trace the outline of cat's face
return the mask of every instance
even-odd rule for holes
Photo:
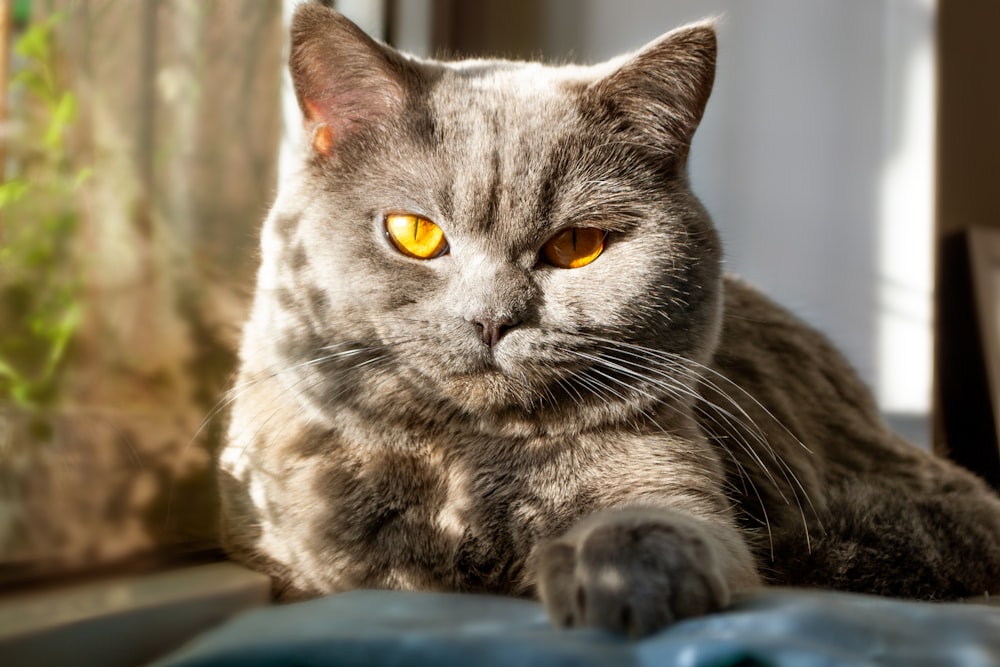
[[[710,91],[714,61],[714,34],[704,25],[673,33],[636,56],[594,68],[560,68],[492,62],[449,64],[411,61],[366,39],[351,23],[319,6],[301,7],[293,25],[292,69],[309,139],[305,166],[285,187],[265,230],[262,286],[271,297],[266,309],[281,341],[275,344],[287,365],[306,363],[318,401],[333,401],[366,374],[368,401],[424,400],[428,405],[476,413],[554,409],[565,414],[567,406],[627,398],[628,371],[620,365],[631,349],[650,348],[699,360],[714,346],[719,310],[719,248],[708,217],[686,187],[685,164],[689,143]]]

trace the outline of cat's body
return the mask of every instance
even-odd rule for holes
[[[732,590],[766,583],[819,586],[923,598],[950,598],[1000,592],[1000,503],[975,477],[900,440],[885,428],[865,387],[825,339],[737,280],[721,276],[719,243],[707,215],[687,187],[684,163],[714,75],[714,33],[708,25],[676,31],[635,56],[590,69],[480,62],[451,65],[410,60],[368,40],[340,16],[309,4],[299,10],[293,28],[292,71],[312,142],[303,169],[284,186],[263,231],[263,258],[253,312],[246,327],[229,439],[221,459],[225,545],[235,558],[272,574],[284,598],[364,587],[472,591],[541,596],[556,623],[599,625],[641,634],[726,604]],[[396,223],[431,243],[431,252],[398,237]],[[562,267],[570,230],[575,264]]]

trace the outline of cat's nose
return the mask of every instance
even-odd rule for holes
[[[509,317],[479,317],[473,319],[473,323],[479,333],[484,344],[491,348],[495,347],[501,339],[512,329],[520,323],[514,319]]]

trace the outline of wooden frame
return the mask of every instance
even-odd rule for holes
[[[936,302],[936,363],[937,449],[971,470],[1000,490],[1000,228],[972,227],[944,238],[940,248]]]
[[[977,325],[982,348],[981,355],[985,368],[998,445],[1000,445],[1000,229],[981,227],[973,227],[966,232],[967,249],[969,253],[971,276],[977,316]]]

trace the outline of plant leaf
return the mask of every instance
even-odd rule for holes
[[[75,175],[73,186],[73,190],[77,190],[89,180],[93,173],[93,170],[89,167],[84,167]]]
[[[28,182],[18,179],[14,179],[0,184],[0,210],[20,200],[28,193],[30,186]]]
[[[47,130],[44,142],[47,147],[52,148],[57,147],[61,141],[63,132],[67,126],[71,124],[75,117],[77,107],[75,95],[68,91],[63,93],[59,100],[53,113],[51,121]]]
[[[49,56],[50,26],[46,23],[31,25],[17,41],[14,48],[16,54],[26,58],[42,61],[47,60]]]

